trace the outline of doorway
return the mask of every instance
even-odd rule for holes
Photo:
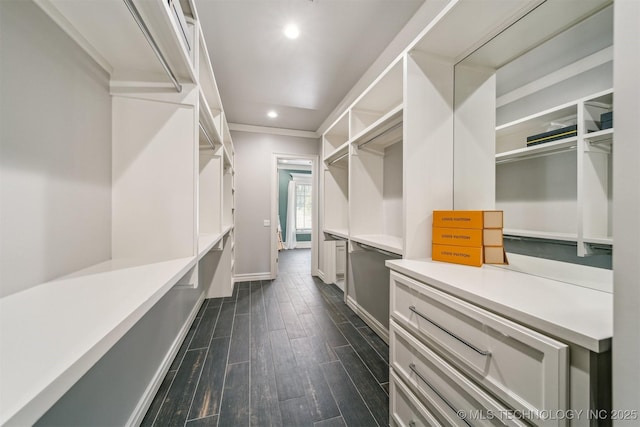
[[[318,204],[317,187],[317,155],[303,155],[273,154],[272,182],[271,247],[271,278],[275,279],[278,273],[279,255],[285,251],[297,251],[298,257],[303,256],[310,257],[307,272],[312,275],[317,275],[318,263],[318,219],[317,208]]]

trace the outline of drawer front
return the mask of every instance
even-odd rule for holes
[[[549,425],[560,425],[563,421],[540,420],[544,415],[567,409],[568,346],[499,316],[400,274],[391,271],[391,316],[401,325],[413,333],[480,384],[511,407],[531,416],[538,423]]]
[[[527,425],[509,412],[506,406],[494,398],[418,340],[392,320],[390,326],[390,361],[394,372],[409,385],[422,400],[434,406],[444,419],[446,425],[466,426],[514,426],[519,427]]]
[[[401,427],[441,427],[442,425],[419,401],[402,381],[391,370],[390,379],[390,425]]]

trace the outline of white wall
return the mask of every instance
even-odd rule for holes
[[[235,233],[236,242],[235,253],[235,275],[256,274],[270,274],[270,228],[263,225],[264,220],[269,220],[271,215],[271,184],[272,154],[316,155],[320,153],[320,140],[299,137],[232,131],[235,150],[236,202]]]
[[[0,1],[0,190],[0,297],[8,295],[101,261],[109,259],[111,250],[111,104],[108,75],[33,3],[20,1]]]
[[[614,169],[614,237],[615,245],[613,253],[614,288],[613,386],[613,407],[617,410],[640,410],[640,335],[638,331],[640,324],[640,256],[638,251],[640,206],[640,124],[638,113],[640,109],[640,59],[639,55],[640,49],[640,3],[636,0],[616,0],[614,16],[614,81],[615,93],[614,102],[615,138],[613,155]],[[637,418],[626,422],[617,421],[614,425],[637,425]]]

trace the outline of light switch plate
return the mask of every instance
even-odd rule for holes
[[[270,220],[264,220],[263,223],[265,227],[269,227],[271,224]]]

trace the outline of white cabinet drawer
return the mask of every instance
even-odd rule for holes
[[[422,339],[492,393],[513,408],[525,414],[531,414],[537,424],[561,425],[561,421],[542,422],[539,418],[554,411],[567,409],[568,346],[499,316],[400,274],[391,271],[391,316],[401,325]]]
[[[442,425],[419,401],[401,380],[391,370],[390,377],[390,425],[401,427],[441,427]]]
[[[392,320],[390,324],[390,360],[393,371],[413,389],[428,406],[433,406],[436,414],[440,417],[445,425],[462,426],[525,426],[526,424],[508,412],[508,408],[491,396],[410,334]]]

